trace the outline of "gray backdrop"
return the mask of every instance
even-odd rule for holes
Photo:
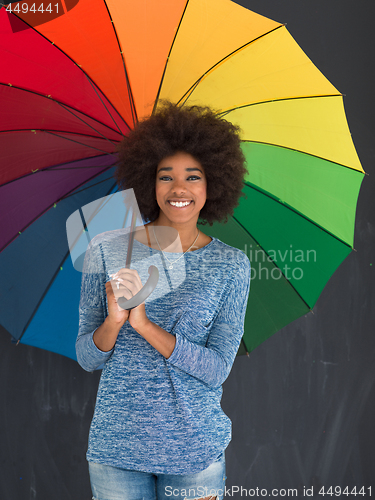
[[[375,341],[374,314],[375,304],[374,281],[375,264],[374,105],[373,91],[374,59],[373,21],[375,12],[374,3],[368,0],[242,0],[241,4],[261,14],[283,23],[323,74],[344,94],[348,120],[355,144],[367,176],[363,182],[358,206],[354,252],[347,258],[325,288],[312,314],[303,317],[276,334],[247,357],[237,358],[230,377],[224,384],[223,408],[233,421],[233,440],[227,450],[227,499],[269,495],[272,489],[294,488],[302,498],[306,489],[314,488],[312,498],[325,498],[317,493],[320,487],[365,487],[363,498],[375,495],[375,435],[374,431],[375,413],[374,369]],[[1,430],[0,461],[0,500],[89,500],[91,496],[85,455],[89,425],[93,410],[99,373],[87,374],[74,362],[64,357],[26,346],[11,344],[7,332],[0,332],[0,426]],[[283,490],[278,497],[293,495]],[[340,498],[357,498],[352,494]]]

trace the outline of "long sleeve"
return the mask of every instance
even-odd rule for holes
[[[81,285],[81,295],[79,309],[79,330],[76,342],[76,351],[78,363],[87,371],[92,371],[98,368],[109,359],[114,351],[104,352],[99,350],[96,346],[93,340],[93,335],[96,329],[104,322],[106,315],[105,275],[100,256],[100,247],[93,241],[86,252]]]
[[[243,263],[234,273],[222,300],[220,309],[212,325],[204,326],[196,317],[193,310],[183,314],[171,333],[176,335],[176,346],[171,355],[166,361],[200,380],[215,389],[221,386],[229,374],[238,350],[244,330],[244,321],[250,285],[250,262],[244,255]],[[199,345],[187,339],[184,333],[206,328],[209,332],[205,347]]]

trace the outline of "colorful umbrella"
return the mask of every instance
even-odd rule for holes
[[[210,105],[226,118],[241,127],[248,172],[240,205],[227,225],[201,226],[202,231],[246,252],[252,263],[252,282],[242,352],[250,351],[283,326],[311,310],[331,275],[352,249],[356,204],[363,173],[347,124],[341,95],[304,54],[283,25],[249,11],[228,0],[106,0],[81,0],[63,14],[47,16],[33,23],[33,17],[12,5],[0,10],[0,47],[2,64],[0,70],[1,127],[0,222],[1,324],[15,339],[75,358],[74,345],[77,327],[80,274],[74,270],[70,261],[65,232],[65,220],[79,207],[116,190],[113,178],[116,145],[137,121],[153,112],[162,98],[179,103]]]

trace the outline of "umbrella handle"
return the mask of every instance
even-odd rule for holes
[[[148,270],[150,275],[146,283],[140,291],[134,296],[128,300],[124,297],[120,297],[117,301],[118,304],[122,309],[129,310],[134,308],[141,304],[154,290],[158,282],[159,276],[159,272],[157,266],[151,265]]]

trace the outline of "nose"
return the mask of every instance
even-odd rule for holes
[[[187,190],[185,182],[185,179],[175,179],[173,183],[172,190],[176,195],[180,195],[185,193]]]

